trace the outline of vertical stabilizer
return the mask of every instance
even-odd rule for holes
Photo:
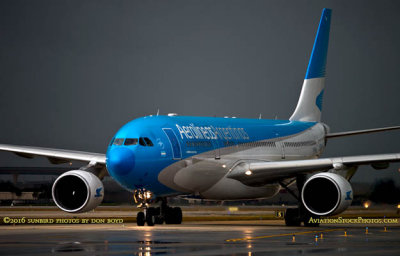
[[[308,66],[307,71],[297,106],[289,120],[310,121],[319,122],[321,118],[322,105],[325,81],[325,71],[329,38],[331,11],[330,9],[323,9],[317,33]]]

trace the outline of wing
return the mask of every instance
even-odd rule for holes
[[[34,166],[32,167],[0,167],[0,174],[12,174],[33,175],[60,175],[63,173],[76,169],[77,168],[69,167],[38,167]]]
[[[105,154],[94,153],[68,150],[47,148],[36,147],[24,146],[18,146],[12,145],[0,144],[0,151],[5,151],[12,152],[20,156],[27,158],[32,158],[36,156],[43,156],[48,158],[51,163],[55,164],[66,163],[72,160],[87,162],[99,165],[105,165],[106,161],[106,157]]]
[[[376,169],[380,169],[387,168],[390,162],[400,162],[400,153],[394,153],[392,154],[364,155],[358,156],[351,156],[332,158],[327,158],[304,160],[283,161],[267,162],[258,162],[242,163],[233,168],[228,175],[229,178],[235,179],[247,184],[255,184],[266,183],[281,180],[286,178],[297,177],[295,175],[311,173],[319,171],[324,171],[332,169],[339,170],[343,170],[362,165],[371,165]]]

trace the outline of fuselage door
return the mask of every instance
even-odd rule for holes
[[[173,156],[172,156],[174,160],[177,160],[182,158],[181,147],[179,143],[178,139],[174,131],[170,128],[163,128],[163,130],[167,136],[169,140],[171,145],[172,151]]]

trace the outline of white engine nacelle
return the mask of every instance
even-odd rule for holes
[[[102,202],[104,194],[104,188],[102,183],[99,178],[92,173],[80,170],[73,170],[65,173],[58,177],[54,183],[52,189],[52,197],[57,206],[64,211],[72,213],[85,212],[89,211],[97,207]]]
[[[310,177],[305,183],[302,189],[301,196],[302,201],[307,210],[316,215],[323,216],[339,214],[345,210],[351,205],[353,193],[350,183],[343,177],[337,174],[331,173],[320,173]]]

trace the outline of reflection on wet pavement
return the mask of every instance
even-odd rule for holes
[[[337,254],[400,255],[400,227],[396,226],[389,227],[385,230],[380,226],[369,227],[368,231],[362,226],[333,227],[325,226],[318,228],[305,228],[287,227],[281,224],[261,221],[255,222],[236,222],[190,223],[182,225],[163,225],[152,227],[138,227],[134,225],[108,225],[18,226],[2,226],[0,232],[0,255],[44,255],[48,254],[69,255],[102,255],[106,254],[125,255],[206,255],[305,255],[309,254],[316,255],[320,254],[327,255]]]

